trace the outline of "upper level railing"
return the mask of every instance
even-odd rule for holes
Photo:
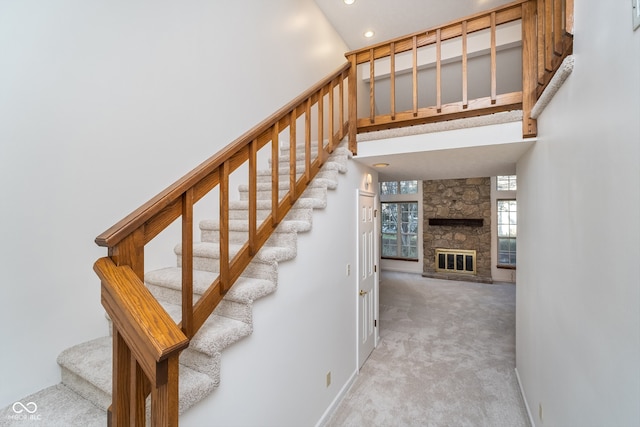
[[[347,63],[96,238],[96,244],[108,248],[108,257],[99,259],[94,268],[102,282],[102,302],[113,322],[113,399],[109,414],[109,425],[145,425],[145,398],[151,393],[151,423],[155,426],[172,426],[178,424],[178,357],[302,193],[348,130],[349,148],[354,155],[357,151],[356,134],[360,132],[487,114],[510,109],[523,109],[523,136],[536,136],[536,121],[530,118],[531,109],[564,58],[572,49],[572,0],[519,0],[505,6],[346,54]],[[144,285],[145,246],[177,219],[181,219],[182,321],[176,324]],[[193,248],[194,205],[207,195],[217,193],[219,208],[219,255],[218,276],[194,305]],[[239,247],[230,244],[229,187],[232,173],[246,174],[248,184],[248,230],[246,242]],[[270,181],[271,203],[266,219],[258,220],[258,162],[271,159]],[[499,69],[500,51],[522,46],[516,62],[521,72],[517,90],[500,82],[509,73]],[[488,88],[485,96],[470,85],[476,58],[488,56]],[[458,100],[449,100],[449,87],[443,83],[451,65],[460,63]],[[279,166],[281,140],[289,144],[286,173]],[[389,101],[383,106],[381,99],[381,82],[388,84]],[[366,85],[360,94],[368,95],[368,102],[358,102],[358,84]],[[364,114],[358,115],[358,105],[363,106]],[[434,85],[424,85],[433,76]],[[460,45],[459,54],[451,46]]]
[[[571,28],[572,14],[564,12],[572,9],[571,0],[519,0],[509,4],[436,27],[393,39],[345,54],[352,67],[351,72],[361,78],[362,83],[351,87],[350,102],[363,105],[350,105],[350,111],[358,112],[355,128],[350,134],[488,114],[501,111],[523,109],[523,137],[535,136],[537,131],[534,121],[529,118],[529,113],[539,95],[546,84],[572,46]],[[478,75],[487,75],[483,85],[478,83]],[[510,52],[519,47],[523,53],[515,56]]]
[[[204,323],[315,176],[345,134],[346,86],[349,64],[345,63],[342,67],[310,89],[96,238],[96,244],[109,248],[109,257],[98,260],[93,268],[101,279],[103,304],[113,322],[114,352],[113,399],[108,418],[112,425],[144,425],[145,398],[151,392],[151,421],[154,426],[178,424],[178,355]],[[182,322],[177,326],[144,285],[144,250],[146,245],[179,217],[182,223]],[[218,276],[194,305],[193,300],[193,246],[194,204],[211,192],[217,192],[219,197],[219,257]],[[249,191],[248,235],[246,243],[238,249],[229,242],[229,183],[231,174],[245,164],[248,177]],[[271,160],[271,207],[266,219],[259,221],[257,215],[258,162]],[[288,171],[281,177],[279,165],[281,139],[289,139]],[[311,142],[319,141],[316,149]]]

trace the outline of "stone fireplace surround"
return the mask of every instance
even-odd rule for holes
[[[481,178],[456,179],[423,181],[423,235],[424,255],[423,276],[429,277],[492,283],[491,268],[491,196],[490,177]],[[476,250],[476,275],[449,273],[441,273],[436,271],[435,252],[437,248],[444,249]]]

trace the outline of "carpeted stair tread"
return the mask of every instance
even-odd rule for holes
[[[103,397],[111,395],[112,383],[112,337],[108,336],[83,343],[72,347],[62,352],[58,358],[58,363],[63,369],[63,382],[77,393],[90,400],[103,409],[106,410],[110,403],[110,398],[106,399]],[[179,406],[180,413],[192,406],[211,392],[215,387],[214,381],[208,376],[185,366],[181,365],[180,370],[179,390],[180,400]],[[68,371],[77,379],[66,383],[64,370]],[[76,381],[80,377],[84,382]]]
[[[267,263],[279,262],[291,259],[295,257],[296,252],[295,248],[272,246],[263,246],[257,253],[253,260],[258,262]],[[194,257],[220,259],[220,249],[219,244],[207,242],[198,242],[193,244],[193,253]],[[242,249],[243,245],[235,244],[229,244],[229,258],[231,259]],[[175,249],[176,255],[182,256],[182,245],[178,244]]]
[[[30,410],[36,409],[32,415],[25,411],[18,414],[14,412],[11,405],[0,411],[0,427],[38,426],[59,427],[79,426],[88,427],[104,427],[107,423],[107,413],[63,384],[58,384],[39,391],[20,400]],[[32,402],[37,406],[28,405]]]
[[[246,304],[252,303],[256,300],[271,293],[276,289],[276,285],[269,280],[245,277],[241,276],[223,298],[233,301]],[[182,270],[180,267],[170,267],[162,269],[151,271],[145,274],[145,282],[151,284],[176,290],[181,290]],[[214,280],[218,277],[217,273],[198,270],[193,270],[194,284],[194,294],[202,295]]]
[[[210,356],[214,355],[235,342],[251,334],[252,330],[251,326],[243,322],[222,316],[212,314],[207,320],[196,334],[190,341],[188,349],[193,350],[197,350]],[[182,315],[181,306],[164,302],[160,303],[177,324],[181,321]]]

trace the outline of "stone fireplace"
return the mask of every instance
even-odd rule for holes
[[[424,223],[423,232],[424,255],[423,276],[459,280],[466,280],[491,283],[491,195],[490,178],[453,179],[445,180],[423,181],[423,207]]]

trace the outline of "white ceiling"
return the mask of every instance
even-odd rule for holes
[[[427,29],[513,2],[510,0],[357,0],[351,5],[346,5],[343,0],[314,0],[352,51],[363,47],[415,32]],[[515,173],[516,163],[519,158],[530,146],[531,142],[514,144],[500,144],[441,150],[396,154],[387,153],[383,156],[356,156],[355,160],[368,165],[378,162],[390,163],[389,167],[379,171],[382,179],[438,179],[486,176]],[[367,30],[375,31],[375,36],[368,39],[362,35]]]
[[[366,46],[411,33],[423,30],[509,3],[513,0],[357,0],[351,5],[346,5],[343,0],[314,0],[352,51]],[[362,35],[367,29],[375,32],[374,37],[367,39]]]

